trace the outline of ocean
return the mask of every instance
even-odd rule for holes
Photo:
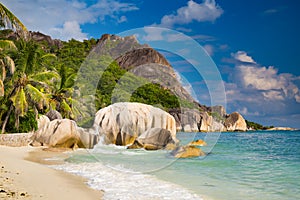
[[[156,151],[134,150],[128,150],[124,147],[112,145],[96,145],[92,150],[78,150],[71,153],[63,165],[54,166],[54,168],[82,176],[88,179],[87,184],[92,188],[104,191],[104,199],[112,200],[119,199],[123,200],[140,199],[193,199],[216,200],[255,200],[259,199],[270,200],[292,200],[300,199],[300,131],[258,131],[254,132],[231,132],[221,133],[215,145],[201,148],[209,154],[204,157],[196,158],[176,159],[170,156],[170,152],[163,150]],[[215,133],[184,133],[180,132],[176,135],[183,145],[193,140],[207,138],[208,134]]]

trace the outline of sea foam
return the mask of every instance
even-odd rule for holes
[[[98,190],[104,191],[104,199],[113,200],[151,199],[166,199],[164,200],[173,199],[185,200],[196,199],[202,199],[202,198],[188,190],[178,185],[164,181],[158,179],[151,175],[147,174],[137,173],[132,171],[128,169],[125,169],[121,166],[106,166],[98,162],[94,163],[79,163],[81,164],[67,163],[62,165],[52,166],[56,169],[61,170],[87,178],[88,180],[87,184],[92,188]],[[115,170],[111,167],[118,168],[118,170]]]

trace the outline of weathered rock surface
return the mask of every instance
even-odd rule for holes
[[[39,32],[29,31],[28,33],[27,31],[25,38],[28,40],[33,40],[37,42],[45,42],[50,46],[55,46],[59,48],[61,48],[63,45],[62,41],[57,39],[52,39],[49,35],[45,35],[45,34]],[[8,39],[14,40],[18,40],[21,38],[25,39],[24,38],[24,35],[20,35],[19,33],[12,31],[11,31],[7,34],[8,35],[2,36]]]
[[[204,141],[200,139],[198,140],[196,140],[189,143],[190,146],[207,146],[207,143]]]
[[[116,61],[119,65],[122,68],[128,70],[138,66],[151,63],[155,63],[170,67],[168,68],[171,68],[169,62],[164,58],[165,57],[155,50],[149,47],[147,48],[143,48],[135,49],[131,51],[127,52],[116,59]]]
[[[50,121],[52,121],[56,119],[62,119],[62,117],[60,113],[58,111],[54,110],[51,110],[44,115],[48,117]]]
[[[150,150],[154,150],[163,149],[167,147],[167,145],[174,144],[174,145],[177,143],[176,138],[172,138],[172,135],[170,131],[165,129],[159,128],[152,128],[150,129],[149,129],[140,135],[134,142],[131,146],[128,146],[128,149],[145,148],[143,149]]]
[[[177,147],[175,150],[174,149],[171,153],[171,155],[177,158],[187,158],[194,157],[205,156],[205,154],[201,149],[194,146],[188,145],[184,146]]]
[[[116,103],[98,111],[95,118],[94,127],[99,127],[99,131],[100,135],[104,135],[104,139],[106,144],[127,145],[132,144],[136,138],[149,129],[154,128],[162,128],[170,131],[171,135],[174,140],[176,139],[176,124],[174,119],[171,115],[164,111],[158,108],[148,105],[140,103]]]
[[[31,138],[32,142],[31,143],[32,146],[46,146],[51,147],[72,148],[76,147],[85,148],[92,148],[98,141],[99,136],[91,133],[89,131],[79,127],[76,125],[75,121],[67,119],[54,119],[51,122],[47,116],[41,116],[38,121],[38,130],[34,132]]]
[[[246,131],[247,129],[247,125],[245,120],[239,113],[235,112],[234,112],[227,117],[224,123],[225,127],[226,127],[227,131]]]
[[[178,131],[191,132],[206,132],[223,131],[227,131],[222,123],[222,122],[217,121],[211,116],[206,112],[200,112],[200,111],[196,109],[191,109],[184,108],[180,109],[174,109],[170,111],[170,114],[175,117],[177,129]]]

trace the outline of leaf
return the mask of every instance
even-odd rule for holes
[[[23,88],[19,89],[10,99],[12,101],[15,108],[15,112],[17,116],[21,116],[23,117],[26,113],[28,109],[28,104],[27,102],[25,93]]]
[[[0,27],[11,29],[23,34],[24,35],[26,35],[28,33],[27,29],[21,21],[8,9],[1,3],[0,4]]]
[[[4,96],[4,85],[1,79],[0,81],[0,97]]]
[[[4,58],[4,62],[7,67],[9,68],[10,74],[13,74],[15,71],[15,64],[13,60],[13,58],[12,60],[9,56],[5,56]]]
[[[42,71],[44,72],[39,72],[30,76],[30,79],[37,81],[42,81],[47,82],[48,80],[48,82],[52,79],[59,79],[60,77],[58,73],[54,71]]]
[[[17,50],[17,48],[13,41],[7,40],[0,40],[0,48],[3,50]]]
[[[43,109],[44,104],[45,105],[47,106],[47,104],[49,101],[49,100],[46,94],[43,93],[38,89],[30,84],[27,84],[25,88],[25,89],[31,100],[34,104],[37,104],[39,109]]]
[[[6,71],[4,62],[1,60],[0,61],[0,71],[1,69],[0,74],[0,80],[4,81],[4,80],[6,77]]]

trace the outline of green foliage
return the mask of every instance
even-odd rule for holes
[[[224,118],[221,116],[220,115],[218,112],[209,112],[208,114],[214,118],[216,120],[220,122],[224,121]]]
[[[15,115],[10,115],[9,121],[7,127],[7,132],[12,133],[16,133],[21,132],[19,133],[24,133],[32,131],[37,130],[37,122],[35,114],[33,111],[28,111],[24,117],[20,117],[19,127],[18,129],[15,125],[16,118]]]
[[[260,124],[246,120],[245,119],[248,128],[251,128],[255,130],[266,130],[272,128],[274,128],[274,126],[264,126]]]
[[[3,94],[0,98],[1,107],[0,114],[0,124],[2,127],[7,117],[6,132],[23,132],[30,131],[36,128],[36,116],[34,113],[44,114],[50,109],[54,109],[60,112],[64,118],[79,119],[79,125],[88,126],[92,124],[93,120],[93,116],[96,112],[93,108],[99,109],[116,102],[122,102],[126,101],[139,102],[156,106],[168,111],[169,109],[181,107],[196,108],[193,103],[179,98],[169,90],[157,84],[152,83],[145,79],[137,76],[119,67],[117,63],[113,61],[110,55],[106,55],[98,56],[96,51],[91,51],[97,42],[95,39],[86,40],[82,42],[73,39],[67,42],[63,42],[63,47],[49,47],[47,43],[21,40],[14,42],[16,47],[13,53],[9,54],[10,57],[15,64],[14,74],[6,73],[6,79],[2,79],[3,90]],[[114,43],[107,43],[105,48],[113,48],[118,44]],[[7,55],[3,53],[2,60]],[[7,64],[7,72],[10,67]]]
[[[176,96],[169,90],[167,89],[163,89],[160,85],[152,83],[147,83],[149,84],[143,85],[144,86],[138,88],[132,95],[130,101],[135,102],[139,102],[152,105],[162,105],[157,107],[161,107],[166,110],[173,108],[177,108],[180,107],[180,102]]]

